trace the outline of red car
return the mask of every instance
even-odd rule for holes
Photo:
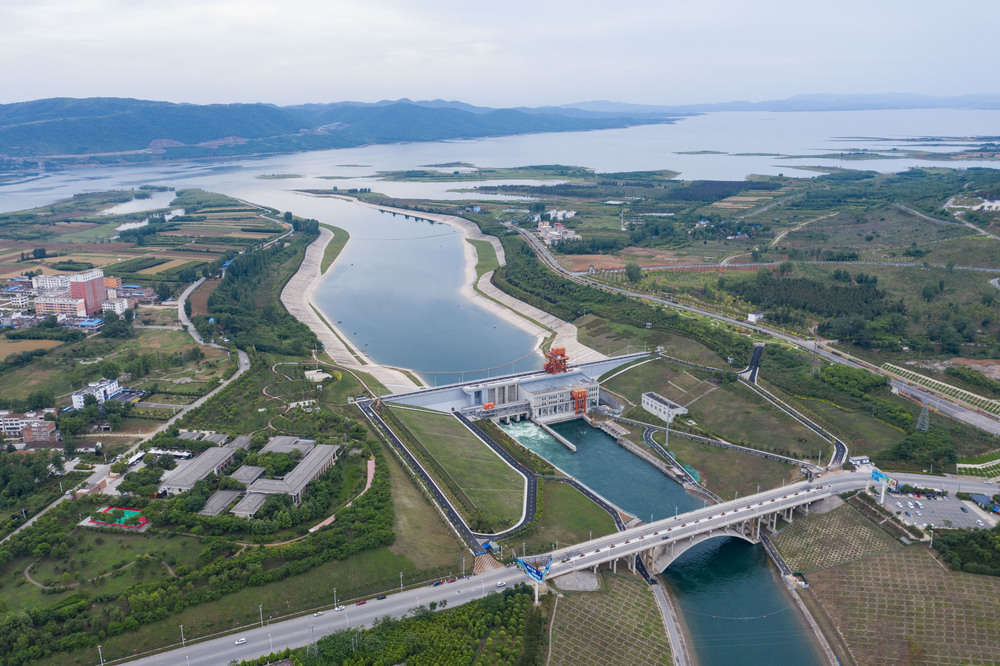
[[[358,606],[366,604],[366,600],[363,599],[359,601],[355,604]]]
[[[448,583],[452,583],[457,581],[457,577],[453,577],[447,580]]]

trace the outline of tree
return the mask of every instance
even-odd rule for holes
[[[168,300],[171,295],[171,289],[169,285],[164,282],[159,282],[155,287],[156,294],[163,300]]]
[[[631,261],[626,263],[625,268],[625,275],[630,282],[636,283],[641,280],[641,269],[638,263]]]
[[[45,248],[35,248],[32,252],[34,259],[42,259],[47,256],[47,252]]]

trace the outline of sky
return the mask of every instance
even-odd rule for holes
[[[539,106],[598,100],[664,105],[781,99],[799,94],[900,92],[945,95],[1000,92],[991,71],[997,60],[995,41],[984,29],[1000,26],[1000,3],[989,0],[844,0],[822,3],[805,0],[506,0],[492,3],[459,0],[0,0],[0,104],[52,97],[124,97],[194,103],[265,102],[279,105],[393,99],[447,99],[494,107]]]

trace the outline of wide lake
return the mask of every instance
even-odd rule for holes
[[[299,194],[294,190],[365,187],[397,197],[460,198],[467,196],[451,190],[468,184],[383,182],[376,177],[379,171],[415,169],[434,164],[462,162],[488,167],[557,164],[584,166],[600,171],[675,170],[685,179],[741,179],[751,174],[814,176],[809,167],[840,167],[893,172],[916,166],[995,167],[995,162],[895,159],[856,160],[847,158],[856,149],[942,151],[948,146],[915,145],[914,138],[993,136],[1000,127],[1000,111],[917,110],[801,113],[716,113],[686,118],[672,124],[589,132],[527,135],[470,140],[385,145],[237,160],[173,162],[129,167],[99,167],[40,173],[0,184],[0,213],[46,205],[81,192],[159,185],[215,191],[347,229],[353,238],[316,296],[320,306],[365,353],[386,364],[418,369],[432,384],[461,378],[464,372],[501,366],[522,371],[535,362],[532,338],[463,300],[457,293],[463,278],[462,240],[448,227],[383,215],[347,203]],[[703,663],[780,663],[813,663],[816,657],[799,622],[789,610],[759,548],[719,539],[690,552],[667,572],[693,636],[694,650]],[[687,497],[657,477],[657,472],[637,467],[629,491],[640,490],[639,496],[618,496],[612,487],[603,490],[635,513],[667,514]],[[579,457],[577,475],[598,485],[607,472],[606,455],[618,455],[613,446],[601,455]],[[128,210],[145,210],[139,202]]]

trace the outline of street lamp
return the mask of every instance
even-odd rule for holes
[[[184,634],[184,625],[182,624],[180,625],[180,629],[182,640],[182,647],[186,646]]]
[[[102,647],[99,643],[98,647],[100,660],[101,666],[104,666],[103,655],[102,651]]]
[[[271,633],[268,633],[269,642],[270,652],[273,653],[273,643]]]
[[[261,627],[265,626],[264,625],[262,615],[262,603],[260,606],[259,604],[260,622]]]
[[[400,572],[400,592],[404,591],[403,590],[403,572]]]
[[[337,588],[334,588],[335,604],[335,609],[338,604],[337,603]]]

